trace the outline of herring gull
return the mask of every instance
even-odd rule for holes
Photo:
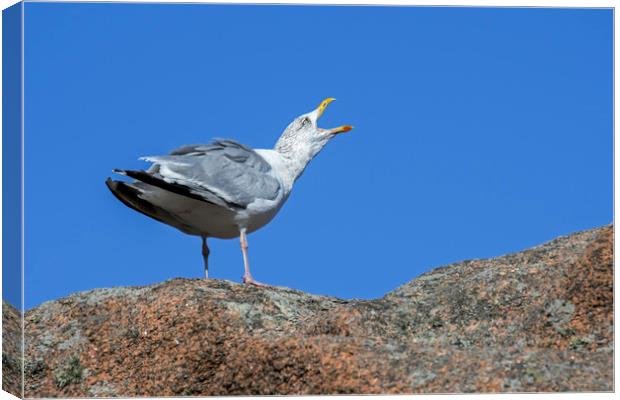
[[[240,237],[244,266],[243,283],[260,286],[264,285],[253,279],[249,267],[247,234],[257,230],[272,220],[290,195],[294,183],[300,176],[308,164],[330,140],[340,133],[350,131],[353,127],[345,125],[330,129],[319,128],[317,122],[334,98],[327,98],[314,110],[298,117],[286,127],[273,149],[254,149],[232,140],[216,140],[209,144],[187,145],[174,150],[169,155],[141,157],[152,164],[148,170],[114,170],[115,173],[134,178],[133,182],[116,181],[108,178],[106,184],[113,194],[125,205],[156,220],[174,227],[187,234],[201,237],[205,275],[208,279],[208,255],[207,237],[228,238]]]

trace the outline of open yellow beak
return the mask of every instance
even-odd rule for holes
[[[345,126],[341,126],[328,130],[333,134],[337,134],[347,132],[353,129],[353,126],[349,125],[343,125]]]
[[[318,107],[317,120],[321,117],[328,105],[336,99],[334,98],[329,97],[322,101]],[[343,125],[345,126],[340,126],[336,128],[331,129],[327,130],[332,134],[337,134],[347,132],[353,129],[353,127],[349,125]]]
[[[328,105],[335,100],[337,100],[334,98],[326,98],[326,99],[322,101],[318,107],[318,114],[317,119],[321,117]]]

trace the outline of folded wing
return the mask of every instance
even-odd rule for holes
[[[184,146],[165,156],[153,156],[141,158],[154,164],[146,171],[115,171],[141,181],[181,195],[229,208],[245,208],[258,199],[271,200],[276,199],[281,189],[279,181],[274,177],[270,164],[253,150],[235,141],[229,140],[217,140],[210,144]]]

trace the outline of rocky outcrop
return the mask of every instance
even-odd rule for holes
[[[568,235],[523,252],[492,259],[465,261],[431,271],[376,300],[348,300],[312,295],[282,287],[257,288],[220,280],[176,279],[149,286],[97,289],[43,304],[25,313],[25,389],[27,397],[58,397],[290,394],[582,391],[613,391],[613,226]]]
[[[3,322],[2,329],[2,389],[21,398],[22,390],[22,331],[21,327],[22,321],[20,313],[17,309],[7,302],[3,300],[2,309],[2,318]]]

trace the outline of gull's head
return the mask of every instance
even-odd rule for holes
[[[318,126],[319,120],[325,111],[329,104],[335,100],[334,98],[327,98],[321,102],[317,108],[309,112],[298,117],[289,124],[276,144],[275,149],[281,153],[289,157],[294,157],[303,160],[307,163],[318,153],[329,140],[342,133],[350,131],[353,127],[349,125],[345,125],[334,128],[322,128]]]

